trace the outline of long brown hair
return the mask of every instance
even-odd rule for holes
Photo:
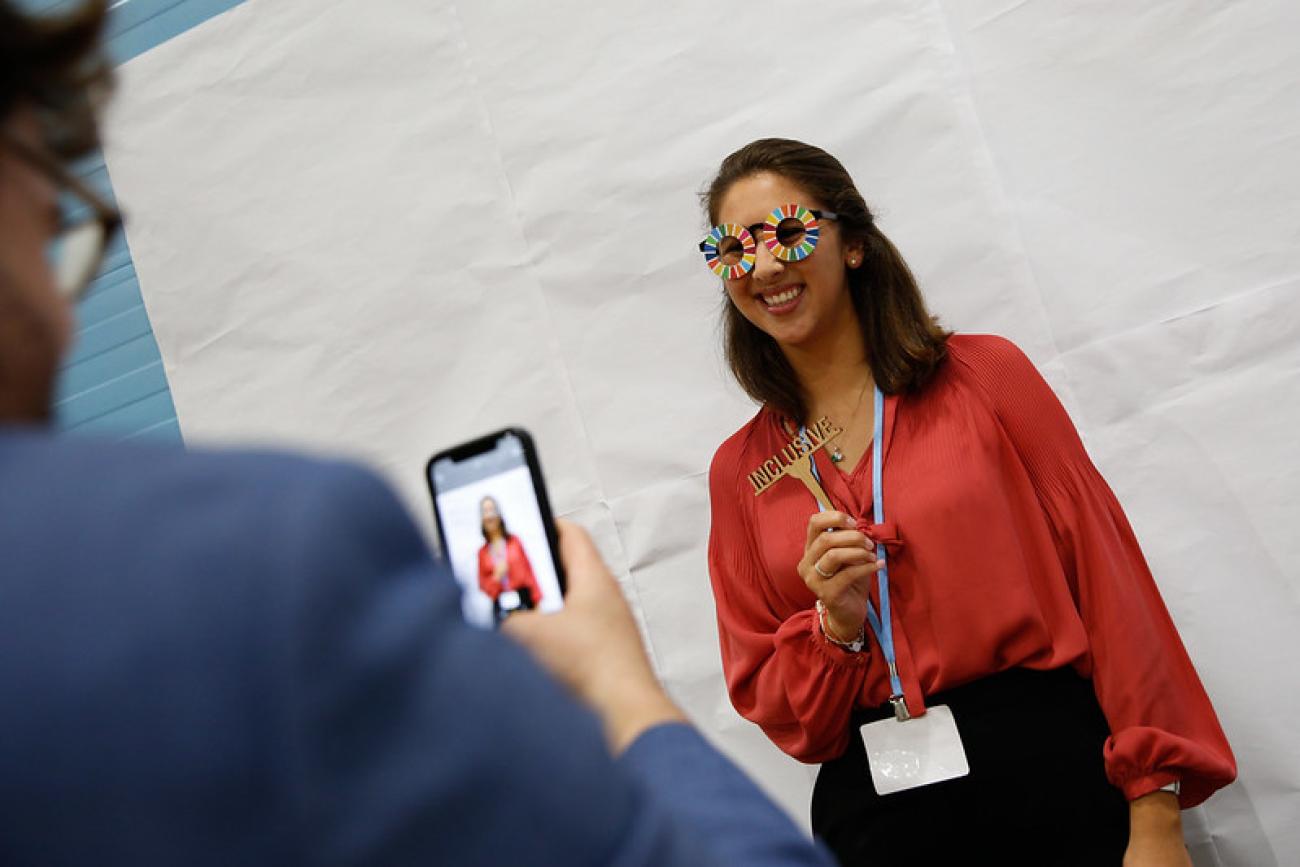
[[[501,512],[499,504],[495,498],[491,496],[484,496],[480,502],[480,510],[486,502],[491,501],[496,509],[503,540],[508,541],[511,537]],[[487,529],[485,520],[481,519],[481,531],[486,543],[491,543],[491,538]]]
[[[945,358],[947,333],[928,310],[914,276],[896,247],[876,226],[874,217],[846,169],[835,157],[815,146],[787,139],[770,138],[754,141],[724,159],[717,174],[702,197],[711,224],[716,224],[721,201],[734,183],[758,173],[773,173],[795,182],[826,208],[838,214],[837,224],[844,244],[863,243],[865,256],[862,266],[847,270],[849,290],[866,348],[872,375],[881,390],[892,395],[921,388]],[[733,376],[750,397],[796,420],[804,420],[807,410],[804,392],[794,371],[775,340],[747,320],[725,295],[723,319],[725,355]]]
[[[27,105],[36,110],[45,139],[43,143],[57,157],[68,159],[81,156],[98,146],[96,111],[107,97],[111,82],[111,68],[101,46],[107,11],[107,0],[90,0],[61,15],[30,15],[20,12],[10,0],[0,0],[0,119],[5,119],[19,105]]]

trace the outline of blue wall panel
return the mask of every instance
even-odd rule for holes
[[[65,361],[55,395],[56,426],[65,431],[88,432],[122,438],[149,437],[181,441],[180,431],[157,344],[142,300],[138,279],[125,240],[118,238],[85,300],[78,306],[78,335],[71,354]],[[239,4],[243,0],[116,0],[109,5],[108,48],[115,64],[128,60]],[[111,200],[112,184],[101,154],[95,154],[76,167],[76,173]],[[25,0],[24,6],[36,12],[60,12],[76,6],[75,0]]]
[[[109,29],[109,48],[114,61],[122,63],[239,4],[243,0],[124,0],[119,0],[112,5]]]

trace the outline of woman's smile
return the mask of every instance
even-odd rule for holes
[[[795,311],[804,295],[806,287],[801,283],[786,283],[776,287],[758,290],[754,295],[765,305],[767,312],[775,315],[786,315]]]

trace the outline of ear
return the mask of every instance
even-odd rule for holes
[[[856,241],[845,246],[844,251],[844,258],[846,267],[850,269],[855,269],[861,265],[865,257],[865,241]]]

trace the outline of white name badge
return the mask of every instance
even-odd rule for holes
[[[520,595],[517,591],[505,591],[499,594],[498,600],[500,608],[505,611],[512,611],[517,609],[521,606],[522,602]]]
[[[924,715],[900,722],[894,717],[863,725],[861,731],[874,786],[879,796],[965,776],[970,772],[968,763],[954,717],[946,704],[928,708]]]

